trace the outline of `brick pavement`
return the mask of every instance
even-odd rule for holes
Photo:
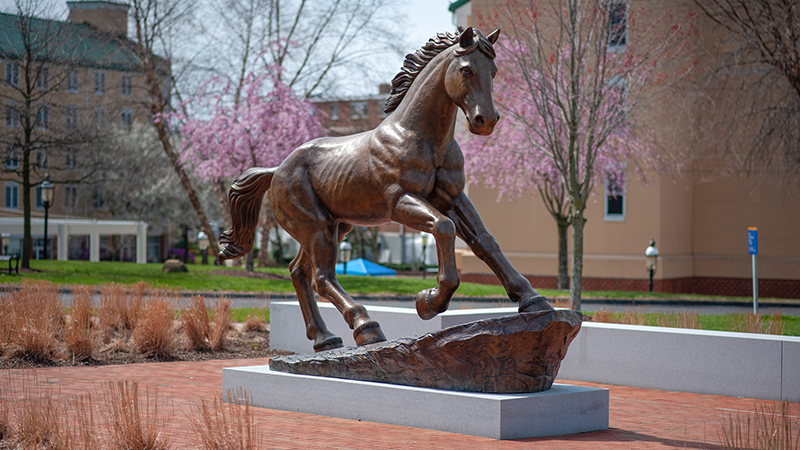
[[[671,392],[558,380],[567,383],[608,388],[610,392],[610,430],[569,436],[506,441],[421,429],[316,416],[298,413],[255,408],[254,418],[265,439],[264,448],[273,449],[327,448],[334,449],[392,449],[396,448],[475,449],[627,449],[694,448],[719,449],[719,431],[728,414],[754,410],[757,404],[773,405],[777,403],[750,399]],[[193,362],[157,363],[92,367],[45,368],[34,371],[10,370],[0,372],[0,401],[16,405],[22,395],[22,380],[46,390],[53,398],[62,399],[81,394],[91,394],[95,403],[103,398],[103,382],[122,379],[136,381],[143,388],[156,388],[161,406],[172,409],[170,431],[170,448],[179,449],[198,448],[190,420],[201,399],[210,399],[221,392],[222,368],[266,364],[268,359]]]

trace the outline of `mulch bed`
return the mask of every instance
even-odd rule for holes
[[[231,334],[226,342],[224,351],[191,351],[180,348],[176,351],[175,357],[170,359],[157,359],[133,353],[127,345],[121,345],[116,348],[100,349],[95,352],[94,359],[89,361],[76,361],[66,354],[52,360],[44,361],[35,361],[17,358],[0,357],[0,369],[25,369],[47,367],[94,366],[173,361],[197,361],[231,359],[246,359],[263,358],[281,355],[291,354],[291,352],[269,350],[269,331],[245,331]]]

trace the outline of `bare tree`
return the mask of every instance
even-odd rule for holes
[[[704,27],[701,42],[714,43],[711,48],[704,49],[710,69],[698,78],[695,87],[699,89],[695,106],[696,130],[703,151],[713,149],[714,164],[728,171],[766,175],[770,181],[793,182],[800,181],[800,74],[800,5],[794,0],[693,0],[695,4],[716,27]]]
[[[573,309],[580,310],[581,304],[585,211],[591,192],[597,184],[624,176],[623,162],[645,166],[658,161],[648,140],[641,137],[648,131],[636,118],[652,106],[668,83],[661,73],[680,52],[691,24],[687,17],[673,22],[668,12],[653,12],[653,18],[648,19],[646,10],[629,8],[627,1],[593,0],[561,0],[541,3],[513,4],[498,8],[499,17],[511,36],[497,57],[507,86],[498,85],[498,89],[512,89],[514,93],[502,107],[517,126],[519,151],[530,151],[530,158],[544,156],[542,164],[554,168],[568,204],[570,225],[573,231],[573,250],[570,296]],[[553,204],[553,211],[562,209]]]
[[[0,27],[3,31],[0,41],[0,53],[4,61],[4,78],[0,85],[0,97],[5,117],[5,126],[0,133],[0,143],[5,151],[5,163],[3,167],[3,180],[21,181],[24,232],[23,236],[21,266],[29,269],[33,242],[31,231],[31,212],[34,202],[30,190],[43,182],[47,173],[58,172],[52,181],[62,183],[79,183],[90,179],[96,170],[93,142],[101,128],[90,126],[86,109],[82,107],[65,105],[60,94],[72,87],[70,83],[77,82],[77,67],[88,57],[85,48],[98,40],[95,31],[86,27],[77,27],[67,23],[39,18],[48,13],[44,3],[37,0],[16,0],[16,15],[0,14]],[[77,170],[76,161],[80,161],[81,169]]]
[[[209,238],[211,249],[218,249],[218,243],[197,191],[188,175],[172,142],[172,131],[164,114],[170,112],[170,97],[174,84],[170,64],[177,36],[186,31],[183,27],[191,17],[197,4],[192,0],[132,0],[130,4],[135,28],[135,50],[139,58],[149,91],[149,110],[154,119],[154,125],[161,145],[187,194],[203,230]],[[158,49],[167,59],[156,56]]]

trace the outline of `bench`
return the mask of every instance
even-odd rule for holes
[[[19,255],[0,255],[0,261],[8,261],[8,274],[12,276],[12,270],[14,270],[18,276],[19,272]],[[14,266],[12,266],[12,262],[16,262]]]

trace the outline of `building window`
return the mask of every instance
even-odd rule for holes
[[[625,217],[625,199],[624,190],[625,182],[624,167],[618,171],[610,171],[606,174],[604,212],[604,220],[609,221],[624,221]]]
[[[78,122],[78,110],[77,106],[67,106],[65,109],[65,128],[68,130],[73,130],[77,128]]]
[[[131,127],[133,122],[133,114],[132,110],[128,109],[123,109],[121,112],[121,124],[125,129],[130,130]]]
[[[5,165],[7,169],[19,169],[19,149],[13,146],[6,146],[5,151]]]
[[[73,93],[77,93],[79,90],[79,74],[78,70],[71,70],[68,75],[66,81],[66,91]]]
[[[133,83],[132,76],[128,75],[123,75],[121,79],[121,94],[124,96],[132,96]]]
[[[106,115],[106,111],[104,107],[95,107],[94,110],[94,124],[97,126],[105,125],[107,116]]]
[[[609,11],[608,48],[616,50],[617,49],[623,50],[627,43],[627,31],[628,1],[613,1],[608,5]]]
[[[9,209],[19,209],[19,184],[15,182],[5,182],[5,207]]]
[[[74,169],[77,167],[76,160],[76,155],[77,151],[73,148],[68,148],[65,153],[65,167],[69,169]]]
[[[36,152],[36,166],[43,169],[49,169],[49,152],[40,150]]]
[[[70,211],[75,209],[77,205],[77,187],[67,183],[64,187],[64,195],[65,201],[64,206],[66,210]]]
[[[367,102],[350,102],[350,115],[351,119],[365,119],[368,117],[367,110]]]
[[[105,72],[94,72],[94,94],[101,95],[105,94],[105,90],[106,76]]]
[[[338,115],[339,110],[338,105],[337,103],[332,103],[330,106],[330,116],[331,120],[338,120],[339,118],[339,113]]]
[[[6,62],[6,83],[12,86],[17,87],[19,86],[19,64],[15,62]]]
[[[16,107],[16,104],[12,103],[6,105],[5,118],[6,127],[13,128],[19,127],[20,121],[20,114]]]
[[[48,129],[50,124],[49,117],[50,119],[49,113],[50,109],[49,105],[41,105],[37,113],[36,126],[41,129]]]
[[[42,189],[41,185],[37,185],[35,189],[36,195],[36,203],[35,207],[40,210],[44,209],[44,203],[42,199]]]
[[[45,90],[49,89],[50,84],[49,73],[49,68],[45,67],[42,67],[38,75],[37,80],[37,89],[41,90]]]

